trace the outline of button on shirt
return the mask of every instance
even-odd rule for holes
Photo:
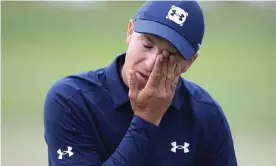
[[[154,125],[133,114],[128,95],[128,89],[123,82],[121,78],[120,71],[124,61],[125,52],[115,58],[113,62],[108,66],[99,69],[67,76],[55,82],[48,91],[45,101],[44,110],[44,116],[45,138],[48,148],[48,157],[50,166],[66,165],[75,166],[191,166],[236,166],[237,164],[231,133],[228,122],[219,105],[204,89],[193,83],[182,78],[179,80],[174,98],[172,103],[163,117],[159,126]]]

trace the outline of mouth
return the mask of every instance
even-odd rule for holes
[[[144,74],[140,72],[138,72],[140,75],[144,80],[148,80],[149,78],[149,76]]]

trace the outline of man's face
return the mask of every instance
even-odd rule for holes
[[[182,73],[186,72],[191,65],[194,60],[196,59],[197,55],[195,57],[192,61],[186,61],[177,50],[173,45],[171,45],[168,41],[154,35],[137,33],[133,31],[134,22],[130,21],[128,28],[127,40],[128,48],[126,54],[125,62],[122,73],[124,82],[127,84],[127,72],[131,69],[137,72],[137,76],[139,81],[139,89],[144,88],[151,73],[153,69],[157,56],[161,54],[165,50],[169,52],[169,54],[175,58],[175,63],[178,63],[182,69]]]

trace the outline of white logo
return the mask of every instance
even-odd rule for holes
[[[185,21],[188,15],[188,13],[182,9],[173,5],[172,4],[171,8],[168,13],[166,17],[166,18],[171,20],[175,22],[177,24],[181,26],[183,26],[183,24]]]
[[[201,46],[200,42],[198,45],[198,48],[202,47]]]
[[[198,49],[197,53],[199,54],[199,50],[201,46],[201,44],[198,44]]]
[[[184,153],[188,153],[189,151],[188,146],[189,148],[189,143],[184,142],[184,146],[180,145],[177,145],[176,142],[172,142],[171,144],[172,146],[171,151],[175,153],[176,153],[176,150],[179,149],[183,149],[184,151]]]
[[[62,156],[68,154],[70,158],[73,154],[74,156],[74,153],[72,151],[72,147],[68,146],[67,147],[67,151],[61,151],[61,149],[60,149],[56,152],[59,154],[58,159],[62,159],[64,157]]]

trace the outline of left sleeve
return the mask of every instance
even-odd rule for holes
[[[199,155],[196,161],[196,166],[237,166],[237,161],[235,153],[234,145],[232,136],[229,124],[220,106],[217,105],[217,107],[213,107],[212,110],[205,110],[209,113],[208,114],[204,119],[205,119],[203,125],[202,124],[203,134],[201,140],[200,146],[201,146],[199,153]]]

